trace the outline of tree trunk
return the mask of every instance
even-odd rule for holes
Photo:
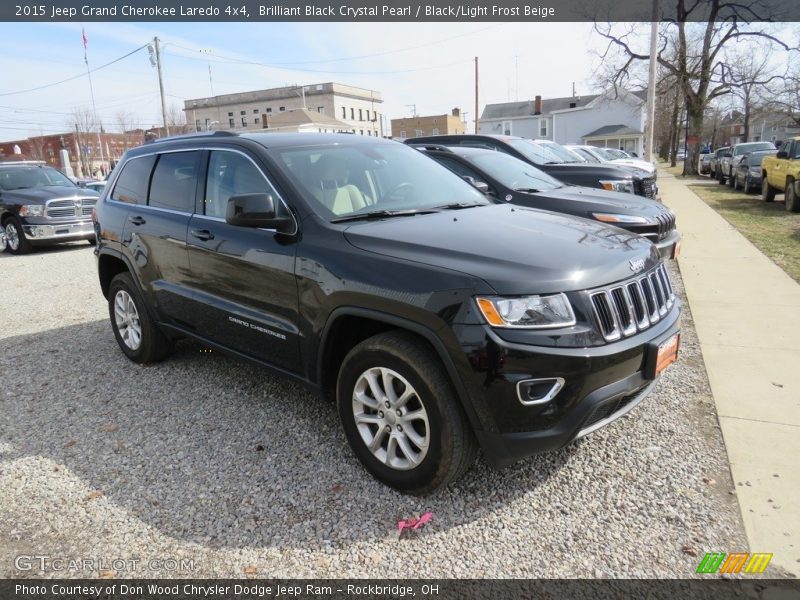
[[[750,122],[750,109],[749,102],[746,102],[744,107],[743,126],[743,142],[749,142]]]
[[[700,156],[704,117],[704,105],[700,102],[695,102],[691,103],[687,103],[688,119],[688,127],[689,125],[688,137],[695,137],[692,143],[687,143],[687,163],[684,170],[684,175],[698,175],[698,166]]]

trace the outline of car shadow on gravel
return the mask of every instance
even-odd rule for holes
[[[67,243],[39,246],[35,247],[30,254],[22,255],[26,257],[40,255],[45,256],[54,255],[71,252],[79,250],[93,250],[94,247],[83,241],[76,241]],[[13,254],[6,249],[4,252],[0,252],[0,259],[12,259],[20,257]]]
[[[2,454],[2,462],[38,455],[64,467],[129,515],[175,539],[211,547],[333,548],[359,541],[394,537],[397,520],[427,511],[435,512],[434,532],[493,518],[493,511],[535,491],[582,449],[575,444],[567,449],[531,458],[498,473],[480,460],[459,482],[432,497],[418,498],[399,494],[372,479],[353,456],[340,429],[334,406],[298,386],[257,367],[186,342],[179,343],[176,354],[163,363],[139,367],[126,359],[118,349],[107,321],[101,320],[35,334],[0,339],[0,372],[4,373],[0,442],[13,451]]]

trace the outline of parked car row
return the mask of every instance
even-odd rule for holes
[[[727,183],[736,190],[741,189],[746,193],[760,192],[764,201],[773,202],[777,194],[783,193],[787,210],[800,213],[800,138],[793,138],[785,141],[778,150],[771,142],[751,142],[720,148],[710,155],[707,168],[704,167],[706,161],[701,162],[700,173],[707,173],[721,184]]]
[[[491,465],[502,466],[535,453],[560,448],[618,419],[646,398],[678,353],[680,304],[656,244],[662,227],[674,233],[674,218],[664,206],[633,192],[642,191],[640,176],[616,166],[574,164],[546,145],[510,137],[464,136],[409,140],[408,145],[376,138],[336,134],[238,134],[220,131],[161,140],[128,151],[112,174],[93,217],[100,288],[108,303],[111,328],[122,352],[134,362],[147,363],[168,357],[174,340],[184,336],[274,370],[335,401],[343,430],[355,455],[375,478],[401,491],[424,495],[445,486],[467,472],[480,448]],[[564,184],[565,179],[588,182],[586,189]]]

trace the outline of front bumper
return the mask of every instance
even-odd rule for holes
[[[673,259],[677,258],[679,254],[681,237],[677,230],[678,229],[672,229],[666,237],[654,243],[662,259]]]
[[[95,233],[92,222],[89,220],[55,224],[33,224],[23,223],[23,228],[26,238],[32,242],[68,241],[90,239],[94,237]]]
[[[661,321],[649,329],[629,338],[602,346],[583,348],[567,348],[528,346],[506,342],[490,329],[482,326],[471,326],[459,333],[473,372],[470,391],[483,425],[475,434],[489,463],[499,468],[531,455],[564,447],[573,441],[612,422],[632,409],[649,395],[659,379],[647,376],[659,345],[678,333],[679,304],[676,300],[675,306]],[[553,398],[543,404],[524,404],[519,394],[518,384],[528,379],[558,378],[563,380],[563,386]],[[465,339],[474,341],[473,345],[463,344]]]

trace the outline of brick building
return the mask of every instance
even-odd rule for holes
[[[466,125],[462,122],[460,108],[454,108],[450,114],[427,116],[420,116],[397,119],[392,119],[391,123],[392,137],[396,139],[404,139],[421,136],[442,135],[455,135],[464,134]]]

